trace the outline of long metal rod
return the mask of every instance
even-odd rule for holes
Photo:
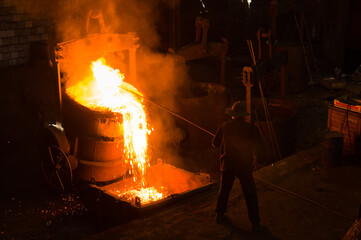
[[[259,86],[262,100],[263,105],[266,116],[267,124],[269,128],[272,144],[272,148],[273,146],[273,140],[275,141],[276,149],[280,160],[282,158],[281,155],[277,139],[273,126],[272,122],[267,105],[265,99],[264,93],[263,92],[263,88],[260,79],[258,79]],[[249,40],[249,44],[253,62],[255,66],[257,77],[259,78],[257,65],[256,63],[254,51],[252,42],[253,41]]]
[[[144,97],[143,98],[143,99],[153,104],[162,109],[179,118],[183,120],[196,127],[205,132],[214,137],[216,135],[207,130],[194,123],[187,119],[168,109],[155,102],[148,99]]]
[[[310,79],[310,80],[309,84],[313,84],[314,83],[311,72],[308,59],[307,56],[303,39],[300,28],[297,18],[297,17],[294,11],[293,10],[293,14],[296,25],[300,39],[301,45],[305,60],[306,65]]]
[[[307,25],[304,18],[300,19],[303,21],[303,25],[306,31],[306,33],[309,45],[310,45],[310,50],[313,61],[314,66],[316,73],[317,80],[321,79],[320,78],[319,72],[315,56],[312,43],[308,29]]]
[[[56,61],[57,75],[57,82],[58,94],[59,108],[60,120],[63,121],[63,113],[62,100],[62,96],[61,81],[60,64],[60,62]]]
[[[267,124],[270,134],[272,147],[273,153],[274,151],[275,158],[277,158],[276,156],[275,149],[273,141],[275,141],[276,148],[278,155],[279,159],[281,159],[282,158],[279,147],[277,139],[273,126],[271,119],[266,102],[265,101],[265,97],[263,91],[262,85],[260,81],[260,79],[258,79],[259,88],[260,90],[262,102],[265,113]],[[251,40],[247,40],[247,42],[251,56],[253,63],[254,64],[257,76],[257,78],[259,78],[258,72],[257,65],[253,48],[253,45]]]
[[[187,119],[172,111],[157,103],[147,98],[140,94],[130,90],[122,87],[120,85],[120,88],[129,92],[145,100],[150,103],[151,103],[160,108],[175,116],[192,125],[205,132],[214,137],[216,135],[207,130],[194,123]]]

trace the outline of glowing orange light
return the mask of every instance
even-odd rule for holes
[[[121,113],[123,117],[123,124],[118,126],[123,128],[124,136],[124,149],[125,161],[130,163],[134,177],[135,186],[140,185],[141,189],[132,191],[136,195],[141,198],[142,202],[153,201],[162,198],[162,194],[152,187],[146,189],[145,175],[147,167],[149,167],[149,158],[147,154],[148,146],[148,136],[152,130],[148,128],[147,119],[142,100],[138,97],[143,95],[134,87],[128,83],[124,82],[124,74],[121,74],[118,69],[114,69],[106,65],[105,59],[102,58],[92,63],[91,67],[93,75],[72,86],[67,86],[66,93],[76,101],[90,109],[98,111],[110,111],[116,113]]]
[[[159,200],[169,195],[165,193],[161,192],[153,187],[147,187],[149,188],[132,189],[127,191],[123,191],[117,190],[115,192],[118,197],[123,198],[124,198],[129,201],[133,202],[136,197],[139,197],[141,200],[141,204],[146,204],[155,201]]]

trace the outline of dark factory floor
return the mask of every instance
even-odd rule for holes
[[[361,168],[353,166],[345,161],[342,167],[325,170],[320,167],[319,162],[321,154],[320,145],[307,150],[303,151],[283,160],[254,172],[256,180],[259,202],[261,222],[269,230],[255,235],[251,231],[251,226],[248,219],[245,202],[240,185],[235,182],[229,201],[228,215],[231,219],[230,223],[223,225],[216,224],[214,209],[218,187],[216,186],[208,192],[199,195],[177,206],[168,209],[149,217],[145,217],[94,235],[88,239],[341,239],[356,218],[361,194],[361,181],[359,177],[361,173]]]
[[[0,179],[1,183],[0,214],[0,239],[7,239],[341,239],[356,218],[361,198],[361,166],[360,161],[351,156],[344,156],[341,160],[341,165],[337,167],[323,168],[321,164],[322,149],[321,142],[327,130],[327,118],[328,104],[333,98],[360,92],[359,83],[349,82],[342,90],[332,90],[319,86],[287,94],[286,99],[297,105],[297,153],[282,160],[259,169],[254,172],[258,192],[261,222],[269,230],[256,235],[252,233],[241,188],[236,181],[230,197],[228,215],[233,221],[223,226],[216,224],[214,210],[218,188],[217,183],[208,191],[192,196],[153,214],[118,226],[105,226],[91,216],[80,200],[78,192],[60,194],[50,189],[43,180],[36,148],[37,142],[36,133],[42,125],[34,108],[38,98],[33,94],[40,93],[47,97],[55,92],[32,88],[42,79],[54,74],[50,71],[43,71],[45,63],[39,63],[35,65],[16,67],[1,71],[0,92],[0,103],[2,114],[0,122]],[[207,162],[198,162],[199,166],[208,165],[209,161],[217,161],[213,150],[202,149],[189,155],[200,161],[207,158]],[[36,107],[45,108],[50,106],[42,106],[40,102]],[[202,71],[207,72],[207,64]],[[213,172],[218,169],[208,169]]]

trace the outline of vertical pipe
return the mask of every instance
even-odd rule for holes
[[[61,81],[60,66],[60,62],[56,61],[57,75],[57,82],[58,92],[59,108],[60,120],[63,121],[63,117],[62,104],[62,96]]]
[[[249,67],[245,66],[244,68],[243,66],[243,84],[246,88],[246,109],[249,114],[249,116],[244,117],[245,121],[249,123],[251,123],[251,87],[254,85],[251,83],[251,79],[252,75],[251,76],[252,71],[253,71],[251,67]]]
[[[202,41],[201,46],[202,50],[206,50],[207,48],[207,38],[209,26],[210,24],[209,19],[203,19],[202,26],[202,31],[203,29],[202,36]]]
[[[202,24],[202,17],[196,17],[195,23],[196,33],[195,38],[195,42],[197,43],[201,42],[201,38]]]
[[[275,33],[276,27],[276,20],[278,9],[278,1],[276,0],[271,0],[270,3],[270,8],[271,24],[272,22],[271,27],[272,31],[274,31]]]

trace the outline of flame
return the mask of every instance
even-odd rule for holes
[[[123,124],[118,126],[123,128],[124,136],[124,154],[126,162],[130,163],[133,175],[134,182],[141,186],[141,190],[137,193],[141,195],[143,203],[147,199],[159,199],[160,196],[154,188],[145,189],[145,177],[146,169],[149,164],[149,157],[147,156],[148,144],[148,136],[151,131],[148,127],[146,115],[142,101],[142,94],[134,87],[128,83],[124,82],[124,74],[120,73],[118,69],[114,69],[106,65],[105,58],[101,58],[91,64],[92,75],[80,82],[71,86],[67,86],[66,93],[77,102],[92,110],[101,111],[110,111],[115,113],[121,113],[123,117]]]

